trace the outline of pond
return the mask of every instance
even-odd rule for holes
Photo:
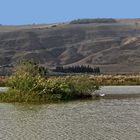
[[[139,140],[140,136],[140,98],[126,98],[124,99],[105,99],[89,101],[79,101],[57,104],[20,104],[0,103],[0,139],[3,140],[21,140],[19,139],[28,140]]]

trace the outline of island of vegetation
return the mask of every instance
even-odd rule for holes
[[[7,102],[46,102],[63,101],[79,99],[87,99],[92,98],[92,94],[94,91],[99,89],[99,87],[97,83],[93,80],[89,80],[84,76],[75,76],[74,78],[71,76],[59,77],[61,76],[53,77],[46,77],[37,64],[29,61],[22,61],[14,68],[14,72],[11,76],[7,78],[7,85],[9,88],[7,92],[5,93],[1,93],[0,96],[0,101]]]
[[[8,91],[5,93],[1,93],[0,96],[0,101],[3,102],[39,102],[44,103],[64,101],[80,99],[92,99],[94,94],[93,93],[94,91],[99,89],[100,86],[116,85],[140,85],[140,75],[138,74],[121,74],[123,75],[117,74],[102,74],[100,73],[100,69],[98,67],[92,68],[89,66],[81,66],[61,67],[57,67],[51,72],[57,72],[57,75],[56,73],[50,74],[48,70],[46,68],[38,66],[36,63],[28,61],[23,61],[19,63],[12,69],[14,70],[12,75],[10,76],[1,76],[0,79],[0,86],[3,87],[9,87]]]

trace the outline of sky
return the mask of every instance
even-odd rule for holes
[[[33,24],[33,23],[37,24],[50,23],[63,22],[81,18],[140,18],[140,0],[0,0],[0,24],[7,25],[29,24]]]

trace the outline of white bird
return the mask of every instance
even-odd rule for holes
[[[99,93],[99,97],[100,96],[102,97],[106,95],[103,93]]]

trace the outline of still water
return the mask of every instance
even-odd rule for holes
[[[0,140],[140,140],[140,98],[126,98],[124,99],[104,99],[88,101],[80,101],[72,102],[57,104],[45,104],[41,105],[25,104],[20,104],[0,103]]]

